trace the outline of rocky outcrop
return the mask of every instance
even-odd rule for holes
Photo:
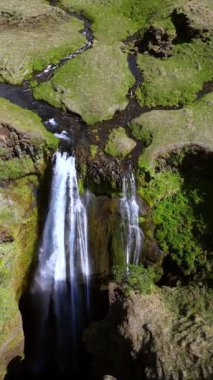
[[[180,308],[178,314],[168,306],[173,298],[175,290],[158,291],[150,295],[140,295],[132,293],[129,298],[125,298],[120,290],[111,283],[110,296],[111,304],[108,317],[104,321],[94,323],[85,331],[84,341],[89,351],[94,357],[94,379],[100,378],[105,372],[119,379],[128,380],[157,379],[168,380],[211,379],[211,341],[213,333],[210,320],[203,314],[194,312],[193,302],[197,301],[190,295],[190,290],[180,290],[188,303],[186,314]],[[197,297],[202,297],[197,289]],[[176,307],[181,307],[177,302]]]
[[[139,53],[147,52],[148,53],[156,57],[163,58],[167,58],[171,56],[173,47],[172,43],[173,37],[174,39],[174,34],[170,34],[165,28],[157,28],[153,26],[150,26],[150,27],[145,33],[142,39],[136,42],[136,46],[138,49]]]

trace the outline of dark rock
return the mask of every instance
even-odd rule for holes
[[[142,40],[137,41],[136,44],[140,53],[147,52],[151,55],[161,58],[167,58],[171,56],[172,56],[172,38],[167,31],[166,31],[162,28],[156,28],[152,26],[145,32],[145,33]]]

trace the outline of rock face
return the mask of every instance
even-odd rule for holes
[[[151,295],[143,295],[131,294],[127,300],[119,290],[114,288],[111,283],[110,297],[111,303],[108,317],[103,321],[92,324],[86,331],[84,335],[84,340],[88,349],[94,356],[94,379],[98,379],[106,372],[119,379],[129,380],[156,379],[172,380],[187,379],[210,379],[211,373],[211,355],[210,346],[213,332],[209,320],[200,314],[193,314],[193,304],[191,304],[191,313],[185,315],[172,312],[165,301],[168,295],[164,292],[159,291]]]
[[[26,282],[26,278],[35,252],[38,239],[38,222],[41,218],[38,209],[38,204],[41,199],[41,182],[51,154],[57,145],[57,140],[45,130],[38,117],[31,112],[20,108],[1,98],[0,103],[0,153],[1,157],[0,166],[1,171],[0,182],[0,308],[1,312],[0,319],[0,380],[4,375],[8,364],[12,358],[23,353],[23,336],[21,316],[18,307],[18,301]]]

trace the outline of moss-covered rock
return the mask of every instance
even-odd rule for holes
[[[32,112],[24,109],[11,103],[6,99],[0,98],[0,145],[1,149],[0,174],[0,180],[16,179],[32,173],[42,174],[45,168],[44,159],[57,148],[58,141],[51,133],[46,130],[38,116]]]
[[[56,148],[58,143],[56,138],[46,131],[39,117],[30,111],[21,108],[4,99],[0,99],[0,137],[1,153],[0,170],[1,174],[0,197],[0,308],[0,352],[1,356],[0,371],[0,378],[2,379],[9,361],[15,356],[23,353],[23,334],[21,318],[18,307],[18,302],[26,283],[26,278],[33,259],[38,239],[38,193],[44,173],[51,155]]]
[[[136,146],[136,142],[127,136],[124,128],[119,127],[119,128],[113,130],[109,135],[108,141],[105,147],[105,152],[113,156],[123,158],[129,154],[134,148]]]
[[[79,114],[88,124],[93,124],[99,121],[111,118],[117,110],[122,110],[127,106],[128,102],[126,96],[129,88],[134,84],[134,77],[130,72],[125,54],[121,52],[119,42],[112,45],[105,45],[95,44],[93,48],[76,57],[75,59],[68,62],[58,69],[51,81],[42,84],[35,88],[34,94],[37,99],[42,99],[56,106],[64,108]]]

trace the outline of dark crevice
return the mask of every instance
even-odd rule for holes
[[[190,26],[190,22],[186,15],[183,13],[179,13],[176,9],[171,15],[171,19],[176,29],[176,38],[173,40],[173,44],[188,43],[189,43],[195,38],[201,37],[200,36],[200,31],[194,29]]]
[[[197,94],[197,100],[201,99],[201,98],[209,93],[211,93],[213,90],[213,80],[209,81],[204,82],[202,90],[200,90]]]

